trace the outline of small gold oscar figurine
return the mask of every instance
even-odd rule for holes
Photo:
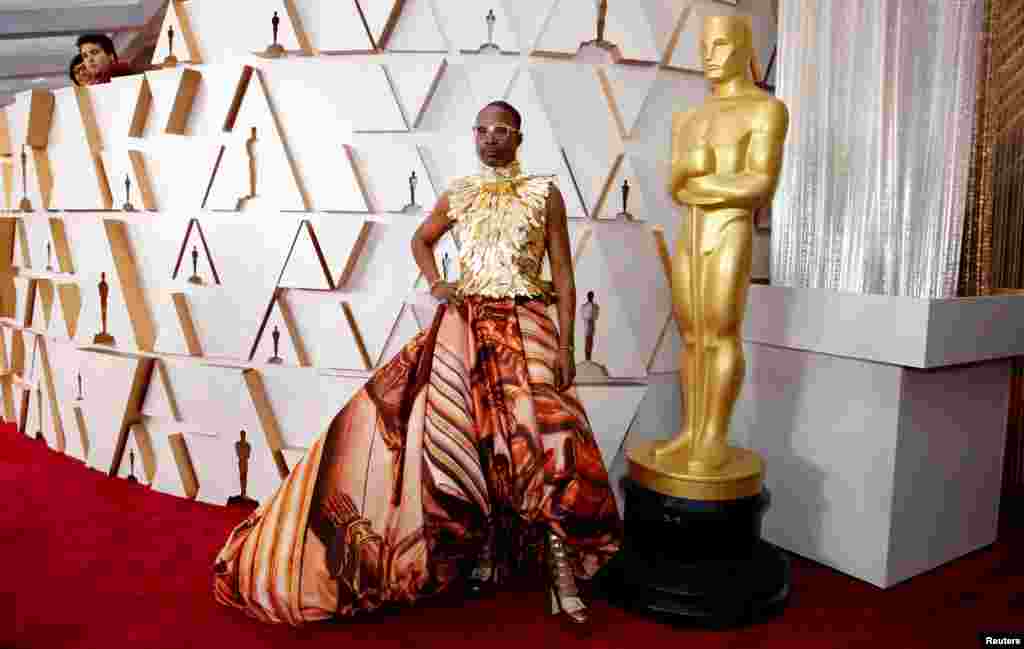
[[[100,301],[102,331],[95,335],[93,341],[94,344],[114,345],[115,341],[114,337],[108,333],[107,328],[109,286],[105,278],[105,272],[101,274],[101,280],[98,286]]]
[[[204,283],[202,277],[198,275],[198,262],[199,254],[196,246],[194,244],[191,254],[193,269],[193,274],[189,277],[187,281],[192,284],[199,285],[203,285]]]
[[[448,281],[448,272],[450,261],[449,253],[445,252],[442,257],[442,280],[446,282]]]
[[[258,140],[256,127],[251,127],[250,137],[246,141],[246,152],[248,160],[249,174],[249,193],[245,196],[239,198],[236,204],[236,210],[240,211],[244,209],[248,201],[257,197],[257,175],[258,169],[257,154],[258,156],[257,147]]]
[[[246,430],[240,430],[240,438],[235,444],[236,455],[238,460],[238,466],[240,486],[240,494],[228,498],[227,505],[237,505],[241,504],[250,505],[257,505],[255,500],[247,496],[247,483],[248,465],[251,454],[251,444],[246,441]]]
[[[580,307],[580,318],[584,327],[584,344],[585,360],[576,365],[576,379],[578,383],[603,382],[608,379],[608,373],[605,366],[593,361],[592,357],[596,332],[596,323],[600,314],[600,307],[594,301],[595,293],[588,290],[586,302]]]
[[[497,20],[492,8],[485,17],[488,33],[487,41],[479,48],[479,53],[484,54],[493,54],[500,53],[501,49],[493,40],[495,24]]]
[[[619,47],[605,39],[605,30],[608,7],[608,0],[598,0],[597,10],[596,39],[581,43],[576,56],[577,61],[588,63],[616,63],[623,58]]]
[[[264,53],[265,58],[279,58],[285,56],[286,52],[283,46],[278,43],[280,19],[277,12],[275,11],[271,20],[273,36],[273,43],[267,47]]]
[[[628,209],[628,202],[631,189],[628,179],[624,179],[621,189],[622,197],[622,211],[617,214],[616,218],[627,221],[632,221],[635,219]]]
[[[421,206],[416,201],[416,189],[418,182],[417,172],[414,169],[408,179],[408,182],[410,194],[410,201],[402,210],[403,213],[411,213],[421,211]]]
[[[77,386],[78,392],[76,397],[76,401],[83,401],[84,397],[83,396],[83,389],[82,376],[79,370],[77,374]]]
[[[273,356],[267,360],[267,364],[279,365],[284,363],[283,359],[279,355],[280,332],[277,326],[275,325],[272,332],[273,352]]]
[[[138,481],[134,474],[135,454],[134,449],[129,449],[130,472],[126,479],[128,482],[137,483]]]
[[[167,34],[168,38],[169,52],[168,56],[163,60],[163,67],[169,68],[177,66],[179,62],[177,58],[174,54],[174,40],[175,32],[172,24],[171,26],[168,26]]]
[[[131,180],[129,175],[126,175],[124,185],[125,183],[126,199],[122,209],[127,212],[136,211],[136,208],[132,205],[131,200]]]
[[[52,265],[52,247],[49,241],[46,244],[46,256],[47,262],[45,270],[53,273],[54,269]]]
[[[20,158],[21,162],[21,171],[23,187],[23,197],[19,204],[19,210],[27,213],[33,211],[33,207],[27,193],[27,159],[26,146],[23,145]]]

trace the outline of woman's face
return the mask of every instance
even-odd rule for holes
[[[91,84],[93,80],[93,76],[84,62],[74,67],[73,71],[76,83],[81,86],[86,86]]]

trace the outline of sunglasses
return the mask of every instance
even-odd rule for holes
[[[514,133],[518,133],[520,130],[505,124],[494,124],[489,126],[476,125],[472,127],[473,132],[477,138],[483,138],[489,134],[499,141],[506,141]]]

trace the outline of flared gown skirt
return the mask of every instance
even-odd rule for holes
[[[539,559],[543,535],[550,529],[565,539],[578,577],[589,578],[619,549],[622,528],[607,472],[586,415],[573,387],[561,393],[553,385],[558,346],[556,329],[542,301],[469,297],[458,306],[441,305],[432,323],[370,377],[311,446],[274,495],[234,529],[213,565],[215,599],[265,622],[297,624],[377,609],[381,605],[408,603],[445,590],[474,563],[485,543],[492,546],[499,568]]]

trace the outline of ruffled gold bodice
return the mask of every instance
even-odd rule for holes
[[[503,168],[484,168],[480,174],[456,179],[449,188],[449,217],[454,237],[459,248],[458,257],[461,275],[458,286],[459,294],[499,298],[532,297],[550,301],[553,295],[551,283],[541,278],[546,247],[546,231],[547,199],[554,176],[530,176],[521,174],[518,162]]]

